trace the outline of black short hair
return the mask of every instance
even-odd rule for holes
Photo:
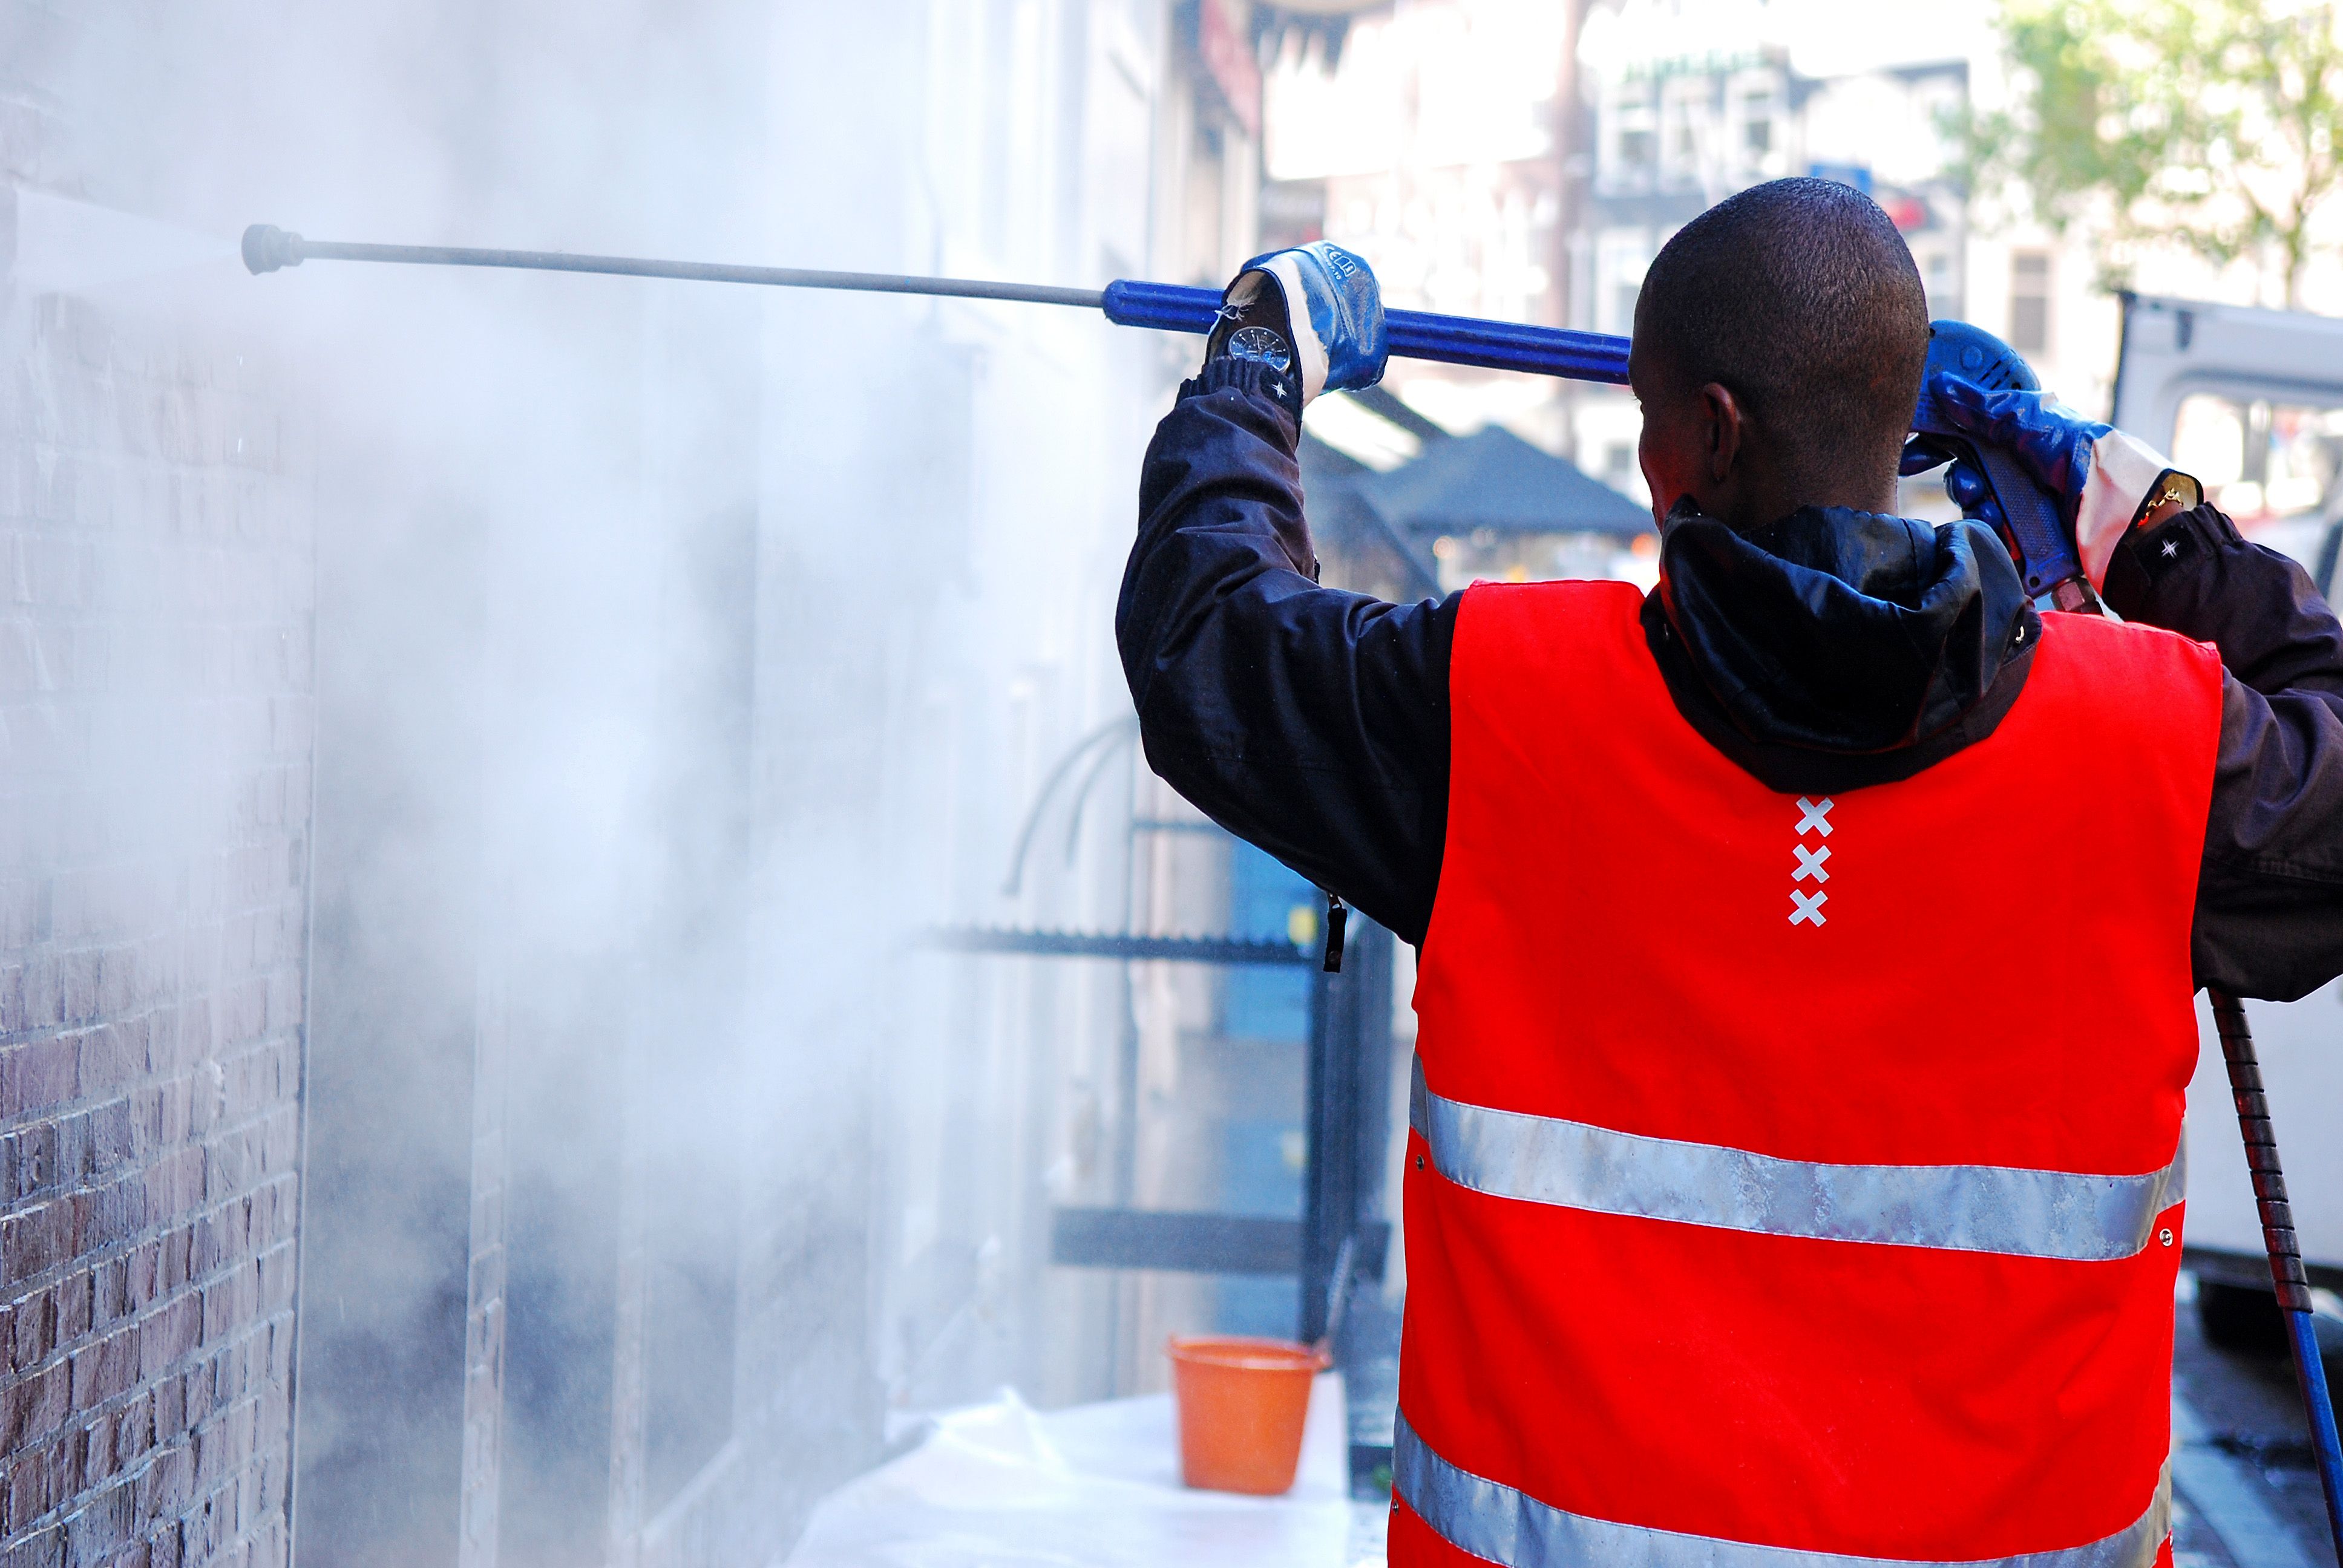
[[[1709,208],[1674,233],[1648,269],[1635,311],[1635,338],[1659,352],[1654,370],[1688,388],[1716,382],[1730,389],[1793,476],[1893,467],[1915,409],[1928,340],[1927,300],[1908,246],[1886,213],[1868,196],[1844,183],[1815,178],[1787,178],[1755,186]]]

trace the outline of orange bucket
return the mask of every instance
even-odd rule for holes
[[[1294,1342],[1237,1336],[1172,1337],[1167,1347],[1173,1367],[1183,1481],[1188,1487],[1271,1496],[1290,1491],[1296,1475],[1312,1379],[1331,1363],[1325,1352]]]

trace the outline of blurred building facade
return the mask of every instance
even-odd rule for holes
[[[1956,184],[1949,122],[1967,103],[1970,62],[1958,56],[1885,61],[1823,76],[1802,72],[1782,31],[1785,22],[1764,5],[1684,7],[1631,1],[1590,9],[1580,43],[1586,194],[1570,250],[1577,306],[1572,325],[1627,337],[1645,269],[1674,229],[1725,196],[1765,180],[1805,175],[1841,179],[1874,196],[1910,244],[1935,317],[1969,315],[1970,237],[1964,194]],[[1572,437],[1594,473],[1647,500],[1634,453],[1640,420],[1629,396],[1597,391],[1576,399]],[[2039,357],[2048,351],[2046,301],[2036,299],[2033,317],[2008,325],[2023,350]]]
[[[1979,0],[1914,12],[1828,0],[1406,0],[1355,24],[1339,53],[1294,43],[1272,61],[1266,86],[1264,231],[1272,239],[1332,238],[1369,256],[1394,304],[1625,334],[1649,260],[1684,221],[1737,189],[1791,174],[1840,178],[1874,195],[1906,235],[1936,314],[1973,320],[2008,339],[2070,403],[2103,414],[2116,367],[2119,310],[2087,232],[2051,233],[1998,195],[1976,208],[1958,183],[1952,125],[1968,106],[1998,107],[2009,92],[1992,7]],[[1621,391],[1399,363],[1387,383],[1419,411],[1459,434],[1495,421],[1641,501],[1634,404]],[[2143,289],[2237,300],[2253,294],[2249,266],[2216,271],[2176,253],[2143,255],[2134,282]],[[1372,461],[1393,436],[1339,407],[1317,421],[1325,437]],[[1913,510],[1946,511],[1932,482],[1906,497]]]
[[[1359,17],[1336,49],[1308,36],[1283,40],[1268,73],[1263,236],[1277,243],[1328,238],[1367,256],[1393,306],[1562,325],[1571,317],[1567,246],[1574,173],[1569,158],[1576,16],[1573,6],[1522,0],[1413,1]],[[1394,361],[1386,384],[1443,426],[1463,433],[1494,417],[1555,451],[1566,446],[1566,426],[1552,388],[1527,380]],[[1312,417],[1330,439],[1346,444],[1344,407]]]

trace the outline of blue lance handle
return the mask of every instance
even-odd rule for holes
[[[1626,383],[1629,339],[1601,334],[1393,308],[1384,313],[1390,353],[1397,357],[1616,384]],[[1202,334],[1209,332],[1217,317],[1221,297],[1218,290],[1119,279],[1102,291],[1101,307],[1111,323]]]
[[[2242,1003],[2222,992],[2208,992],[2234,1098],[2278,1300],[2285,1319],[2338,1562],[2343,1562],[2343,1449],[2315,1332],[2314,1307],[2295,1229],[2256,1052]]]

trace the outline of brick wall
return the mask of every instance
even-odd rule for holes
[[[234,343],[201,341],[69,296],[15,296],[0,252],[0,1565],[285,1562],[311,757],[311,547],[306,485],[288,475],[293,427]],[[0,60],[0,122],[25,134],[0,143],[0,181],[16,182],[57,161],[42,138],[55,107],[26,108]]]

